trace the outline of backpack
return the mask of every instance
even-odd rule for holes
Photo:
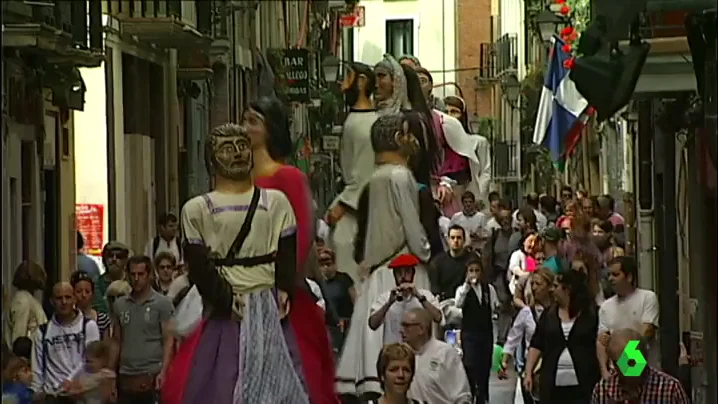
[[[158,236],[157,236],[153,239],[152,252],[152,256],[153,258],[156,256],[158,248],[159,248],[160,241],[160,237]]]
[[[48,344],[46,340],[46,336],[48,328],[49,322],[39,326],[41,334],[42,348],[42,375],[45,376],[47,367],[47,359],[49,351]],[[81,346],[85,347],[86,335],[86,329],[87,325],[91,319],[83,316],[82,333],[82,341]]]
[[[160,242],[160,238],[161,237],[157,236],[153,239],[152,248],[152,256],[153,260],[156,255],[159,248]],[[179,261],[182,261],[183,256],[182,258],[183,252],[181,246],[179,249],[178,247],[179,253]]]

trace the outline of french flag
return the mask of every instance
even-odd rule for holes
[[[593,113],[593,109],[588,106],[588,102],[577,90],[575,84],[569,77],[570,70],[564,66],[564,62],[571,58],[570,54],[563,51],[564,42],[559,37],[555,36],[551,39],[552,45],[548,60],[548,64],[538,109],[533,138],[534,143],[543,145],[549,150],[553,161],[560,167],[576,146],[589,118]]]

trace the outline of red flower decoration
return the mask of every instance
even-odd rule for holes
[[[554,3],[557,4],[564,4],[566,0],[555,0]]]
[[[578,33],[575,31],[573,31],[568,37],[569,41],[575,41],[578,37]]]
[[[563,63],[564,68],[571,70],[575,65],[575,60],[572,56],[571,58],[565,60]]]
[[[574,31],[574,28],[570,26],[567,26],[561,30],[561,36],[567,36],[571,35]]]
[[[569,14],[570,12],[570,8],[567,6],[565,5],[561,7],[560,12],[564,16]]]
[[[572,49],[571,45],[567,43],[562,46],[562,51],[565,53],[570,53]]]

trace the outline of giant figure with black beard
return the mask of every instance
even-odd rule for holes
[[[350,275],[355,282],[360,282],[357,264],[354,259],[354,241],[357,230],[357,221],[356,214],[360,195],[366,183],[374,171],[375,165],[375,155],[371,142],[371,127],[378,115],[370,98],[377,82],[372,67],[362,63],[355,62],[348,65],[348,72],[342,84],[346,104],[351,108],[344,124],[340,158],[344,188],[332,204],[327,215],[327,221],[333,228],[329,243],[336,253],[336,261],[338,268]]]

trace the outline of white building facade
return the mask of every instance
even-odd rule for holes
[[[456,79],[456,0],[410,0],[404,1],[364,0],[359,5],[366,8],[364,12],[365,26],[354,29],[353,60],[373,65],[380,61],[386,52],[398,58],[403,55],[413,55],[421,61],[422,66],[431,72],[435,87],[444,83],[453,83]],[[456,93],[453,84],[434,89],[434,95],[442,97]]]

